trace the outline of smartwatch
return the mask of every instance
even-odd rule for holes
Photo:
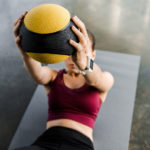
[[[89,55],[88,58],[88,65],[85,70],[81,70],[77,67],[79,73],[80,73],[84,75],[88,73],[88,72],[92,72],[93,70],[94,59],[92,59]]]

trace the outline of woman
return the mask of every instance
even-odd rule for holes
[[[94,49],[95,43],[94,37],[91,32],[87,31],[83,22],[76,16],[71,18],[74,22],[79,28],[72,27],[72,31],[78,36],[80,42],[78,43],[70,39],[69,43],[76,48],[76,53],[65,60],[66,69],[56,70],[57,69],[52,69],[46,66],[41,66],[41,63],[33,59],[27,55],[22,49],[20,43],[21,38],[18,32],[20,25],[21,21],[24,17],[28,11],[25,11],[14,23],[14,30],[15,41],[21,54],[25,67],[33,79],[35,81],[39,84],[42,84],[45,88],[46,93],[48,97],[49,103],[49,111],[46,129],[46,131],[44,132],[29,146],[17,149],[15,150],[44,149],[75,150],[94,150],[93,130],[97,115],[99,111],[101,105],[105,100],[108,92],[112,87],[114,83],[114,78],[111,73],[107,72],[102,72],[100,67],[94,62],[93,67],[93,71],[88,73],[84,75],[78,72],[78,69],[83,70],[87,69],[87,55],[94,59],[96,55],[96,50]]]

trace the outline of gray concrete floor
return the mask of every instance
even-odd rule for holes
[[[150,149],[150,103],[149,99],[150,95],[150,74],[150,53],[149,49],[150,33],[149,27],[150,23],[150,0],[92,0],[59,0],[55,1],[49,0],[44,1],[40,0],[35,1],[25,0],[20,1],[18,0],[1,0],[0,11],[0,21],[1,19],[0,28],[0,77],[0,133],[0,150],[6,150],[17,128],[27,106],[37,85],[31,78],[24,68],[21,56],[15,44],[13,34],[13,22],[26,10],[28,10],[39,4],[46,3],[57,3],[63,6],[73,13],[77,15],[94,34],[96,38],[96,48],[106,50],[124,53],[139,55],[141,56],[141,63],[137,91],[135,106],[130,139],[129,150],[146,150]]]

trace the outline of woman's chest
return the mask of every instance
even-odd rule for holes
[[[63,81],[62,82],[64,85],[65,86],[71,89],[77,89],[82,87],[85,83],[86,82],[85,79],[81,78],[77,80],[78,79],[72,79],[69,77],[65,75],[63,75],[63,80],[62,78]]]

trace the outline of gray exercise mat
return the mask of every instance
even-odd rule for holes
[[[107,96],[106,101],[103,103],[98,115],[95,126],[93,135],[94,137],[94,144],[95,150],[128,150],[129,140],[133,114],[134,105],[136,93],[137,82],[139,70],[140,62],[140,56],[108,51],[101,50],[97,50],[96,55],[95,61],[100,67],[104,71],[108,71],[112,73],[115,79],[115,83],[113,87],[109,92]],[[28,106],[12,140],[9,147],[9,150],[13,150],[16,148],[26,146],[31,144],[39,135],[45,131],[46,127],[46,122],[48,114],[48,98],[42,85],[38,85]],[[50,67],[60,69],[65,68],[65,67],[64,61],[60,63],[47,65]]]

